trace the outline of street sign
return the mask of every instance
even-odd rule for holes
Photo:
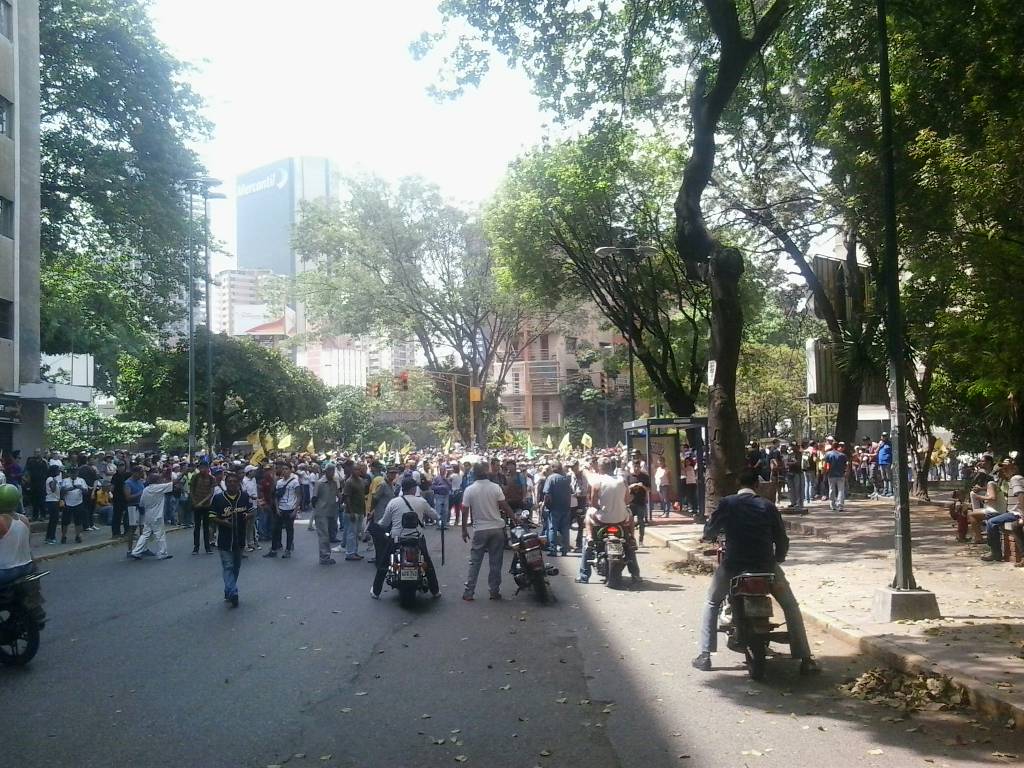
[[[717,369],[717,361],[709,358],[707,366],[707,384],[709,388],[713,386]]]
[[[474,403],[482,401],[482,391],[481,387],[477,387],[471,386],[469,389],[469,398],[470,402]]]

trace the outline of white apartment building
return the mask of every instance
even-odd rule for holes
[[[274,275],[269,269],[235,269],[222,271],[216,275],[213,288],[213,332],[235,336],[245,335],[250,329],[264,324],[272,320],[270,309],[263,297],[263,291],[266,284]]]

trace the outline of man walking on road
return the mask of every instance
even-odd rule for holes
[[[549,514],[548,541],[548,554],[556,557],[559,551],[557,546],[559,537],[561,538],[561,553],[564,557],[570,548],[571,513],[571,506],[573,494],[572,484],[570,480],[564,473],[561,463],[556,462],[551,465],[551,471],[546,480],[544,487],[544,504]]]
[[[367,493],[369,484],[365,476],[367,468],[365,463],[360,462],[354,465],[351,475],[345,482],[342,492],[345,507],[343,521],[342,543],[346,552],[345,561],[356,561],[364,559],[358,552],[361,522],[365,519],[367,512]]]
[[[141,561],[150,538],[156,539],[157,547],[157,557],[161,560],[169,559],[174,556],[168,553],[163,513],[167,495],[174,489],[174,482],[169,479],[169,471],[163,482],[156,471],[149,473],[147,484],[141,494],[139,504],[143,527],[142,532],[134,547],[128,555],[132,559]]]
[[[301,503],[301,485],[297,476],[292,473],[290,465],[286,461],[279,464],[278,471],[280,475],[275,484],[276,510],[273,519],[271,550],[264,557],[272,558],[277,556],[278,552],[282,547],[282,530],[285,534],[285,550],[281,559],[291,558],[294,547],[294,521]]]
[[[800,674],[810,674],[820,671],[811,653],[799,605],[779,564],[785,561],[789,545],[781,515],[773,502],[756,495],[754,489],[760,480],[757,471],[749,467],[740,472],[738,493],[722,498],[704,529],[703,540],[714,542],[722,531],[726,536],[726,550],[724,560],[713,576],[702,615],[699,642],[699,654],[691,664],[702,672],[712,670],[711,654],[717,650],[718,621],[721,605],[728,594],[732,578],[745,571],[774,573],[772,593],[783,609],[790,638],[791,655],[801,660]]]
[[[474,600],[475,589],[484,554],[488,555],[489,567],[488,586],[491,600],[501,600],[500,590],[505,540],[504,531],[505,523],[504,518],[512,514],[501,487],[489,480],[488,475],[489,467],[485,461],[475,466],[476,480],[465,490],[462,503],[463,507],[461,520],[463,542],[469,542],[468,521],[472,515],[474,527],[470,556],[469,569],[463,598],[466,602]]]
[[[240,480],[236,472],[229,472],[225,477],[225,492],[216,495],[212,503],[212,520],[218,527],[217,545],[221,561],[224,586],[224,599],[235,608],[239,602],[237,582],[239,576],[247,522],[255,514],[252,510],[253,503],[247,493],[241,490]]]
[[[319,562],[323,565],[331,565],[337,563],[331,556],[331,520],[337,520],[339,506],[340,488],[336,474],[336,464],[328,463],[322,476],[318,479],[314,490],[313,507],[313,518],[317,534],[319,551]]]
[[[194,545],[192,554],[198,554],[201,534],[206,554],[212,554],[210,539],[209,520],[216,483],[207,460],[202,460],[199,465],[199,471],[191,477],[189,489],[189,494],[193,515],[193,539]]]

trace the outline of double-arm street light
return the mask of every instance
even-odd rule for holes
[[[194,271],[195,257],[193,243],[193,200],[195,196],[201,197],[203,202],[205,292],[207,320],[207,442],[206,446],[208,455],[213,454],[213,396],[212,323],[213,313],[211,295],[209,204],[210,199],[225,199],[226,195],[211,190],[223,184],[220,180],[207,176],[198,176],[185,180],[188,196],[189,218],[187,266],[188,270],[188,424],[189,428],[188,441],[190,455],[194,455],[197,447],[195,428],[196,365],[195,350],[195,280]]]

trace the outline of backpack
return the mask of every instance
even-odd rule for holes
[[[813,460],[809,452],[803,452],[801,456],[801,461],[800,466],[803,471],[812,471],[815,469]]]

